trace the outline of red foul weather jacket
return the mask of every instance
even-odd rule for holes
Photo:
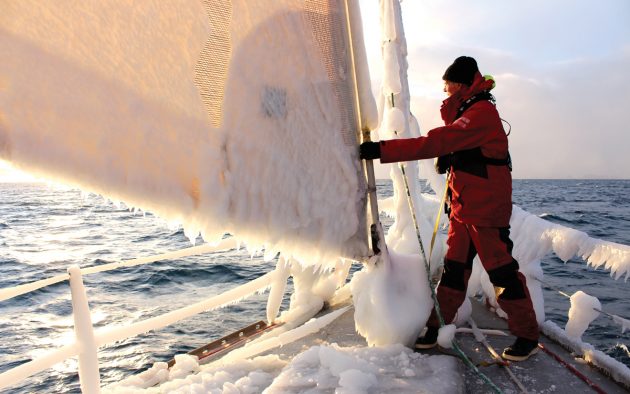
[[[463,88],[443,102],[441,112],[445,125],[431,130],[426,136],[415,138],[380,141],[381,162],[386,163],[433,158],[456,152],[480,147],[483,156],[495,159],[505,159],[508,154],[508,141],[498,113],[493,103],[487,100],[478,101],[465,110],[460,117],[456,118],[457,113],[463,102],[474,95],[492,89],[494,81],[485,80],[478,72],[471,86]],[[512,209],[512,182],[511,173],[507,165],[485,165],[487,172],[481,176],[475,175],[465,171],[452,168],[449,186],[451,197],[451,217],[463,223],[486,227],[508,227]]]

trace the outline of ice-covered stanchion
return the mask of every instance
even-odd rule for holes
[[[601,303],[597,298],[589,295],[582,291],[578,291],[570,297],[571,305],[568,314],[569,319],[565,327],[565,330],[570,337],[579,339],[586,330],[592,321],[596,319],[599,316],[601,308]]]
[[[68,273],[70,276],[70,282],[75,329],[75,333],[80,350],[79,353],[79,375],[81,387],[83,393],[100,393],[100,376],[96,342],[86,293],[82,279],[81,271],[78,265],[74,265],[68,268]]]
[[[340,285],[339,276],[334,271],[311,267],[305,267],[295,260],[287,260],[288,266],[285,274],[290,274],[293,279],[294,290],[290,298],[290,304],[289,309],[283,312],[277,320],[288,325],[288,327],[296,327],[310,319],[321,310],[325,303],[329,303],[335,296],[336,292]]]

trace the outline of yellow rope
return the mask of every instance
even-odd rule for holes
[[[446,198],[448,190],[448,186],[450,179],[451,173],[449,172],[446,179],[444,190],[441,201],[439,205],[432,236],[430,244],[429,261],[429,265],[430,267],[432,254],[434,247],[436,237],[440,221],[442,210],[445,203]]]

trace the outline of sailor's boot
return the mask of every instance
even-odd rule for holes
[[[417,339],[415,343],[415,349],[429,349],[434,347],[437,345],[437,341],[439,329],[435,327],[428,327],[426,332],[424,336]]]
[[[508,347],[503,351],[502,358],[513,361],[523,361],[527,359],[538,351],[538,342],[524,338],[518,337],[514,343],[514,344]]]

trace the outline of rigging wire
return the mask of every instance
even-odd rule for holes
[[[527,394],[528,392],[523,384],[511,370],[509,367],[509,363],[501,358],[494,348],[490,344],[487,340],[485,336],[478,327],[472,316],[467,320],[472,329],[475,339],[480,342],[485,346],[492,356],[496,361],[499,366],[503,367],[508,374],[510,378],[523,393]]]

